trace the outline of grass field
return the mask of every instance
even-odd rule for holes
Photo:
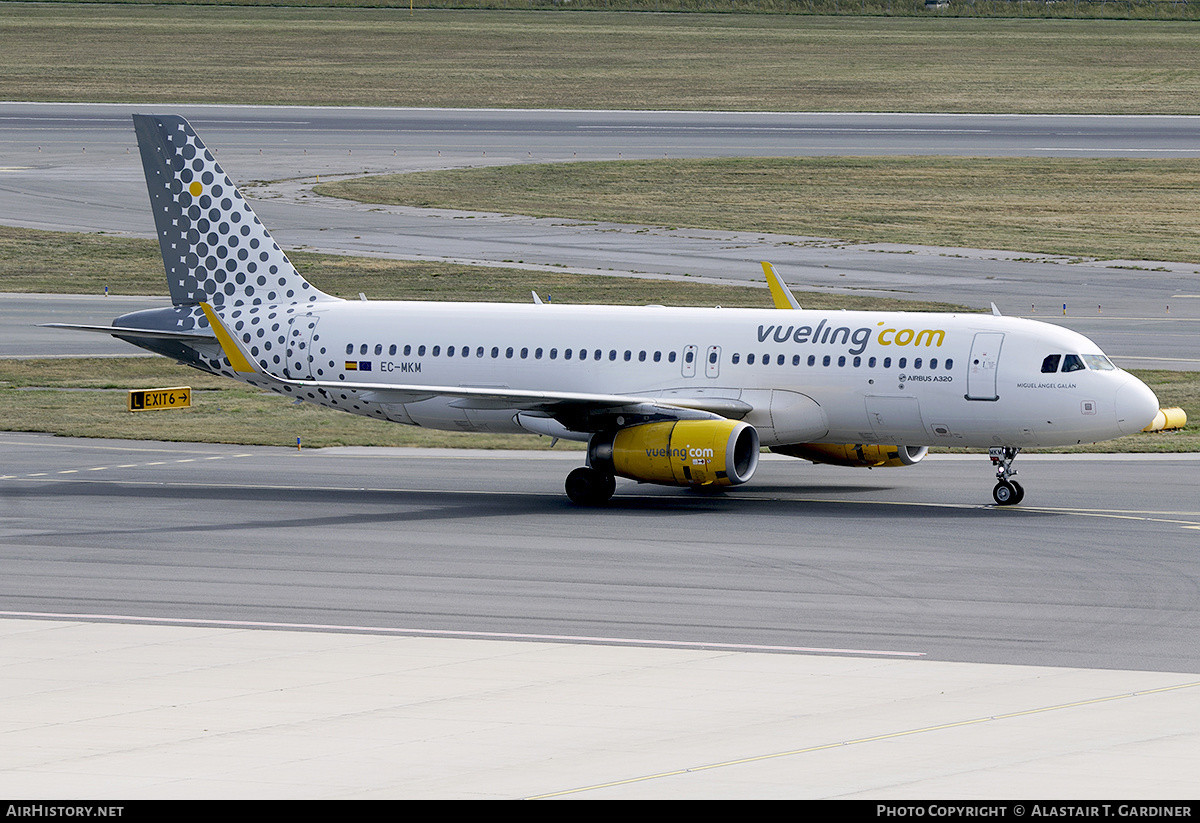
[[[1005,249],[1098,258],[1200,262],[1200,160],[904,157],[820,157],[665,160],[511,166],[371,177],[320,185],[318,193],[374,203],[481,210],[579,219],[832,237],[853,242],[884,242]]]
[[[1200,54],[1192,22],[1097,20],[1002,20],[713,14],[555,13],[516,11],[465,11],[347,8],[298,8],[4,3],[0,3],[0,99],[85,102],[321,104],[326,105],[826,111],[898,111],[1194,114],[1200,112]]]
[[[711,14],[838,15],[850,16],[969,17],[1102,19],[1195,20],[1199,11],[1182,0],[1064,0],[1057,2],[1033,0],[962,0],[931,9],[911,0],[570,0],[569,4],[562,0],[104,0],[109,3],[128,4],[249,6],[284,6],[312,8],[476,9],[570,13],[580,11],[681,12]],[[40,0],[44,2],[74,3],[94,0]]]

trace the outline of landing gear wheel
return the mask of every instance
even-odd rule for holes
[[[1021,490],[1019,485],[1011,481],[1003,480],[996,484],[993,490],[993,497],[997,505],[1005,506],[1017,504],[1023,496],[1023,490]]]
[[[1020,450],[1020,447],[990,447],[989,456],[996,471],[997,483],[993,490],[993,497],[997,505],[1005,506],[1019,504],[1024,498],[1024,489],[1019,483],[1012,479],[1017,473],[1012,464]]]
[[[608,501],[615,491],[615,479],[613,475],[604,473],[590,467],[581,467],[572,471],[568,476],[565,483],[565,491],[572,502],[578,505],[591,506],[599,505]]]

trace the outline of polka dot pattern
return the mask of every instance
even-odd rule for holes
[[[179,116],[133,116],[172,300],[180,308],[208,301],[215,307],[257,307],[294,314],[296,307],[333,299],[311,285],[300,275],[186,121]],[[246,341],[265,355],[259,362],[277,367],[285,356],[287,333],[276,328],[266,333],[271,324],[259,325],[261,319],[254,319]],[[183,329],[204,328],[203,314],[198,310],[187,312]],[[258,318],[259,311],[250,311],[252,318]]]
[[[383,406],[363,401],[352,388],[338,394],[286,384],[277,379],[306,380],[325,378],[328,353],[321,339],[318,311],[324,303],[341,301],[316,289],[300,275],[185,119],[177,116],[134,115],[135,128],[173,304],[156,319],[163,327],[181,331],[204,331],[210,324],[199,303],[209,302],[263,373],[257,374],[236,373],[216,340],[189,346],[184,360],[201,368],[302,400],[355,413],[387,419]]]

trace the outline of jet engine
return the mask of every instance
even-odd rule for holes
[[[611,467],[611,473],[643,482],[685,486],[718,486],[737,485],[750,480],[757,466],[760,442],[757,431],[748,424],[731,420],[678,420],[642,424],[621,429],[605,439],[594,438],[590,450],[592,467]]]
[[[811,443],[774,446],[770,447],[772,452],[809,460],[816,463],[874,468],[881,467],[909,466],[915,464],[924,458],[928,452],[928,447],[883,445],[845,444],[831,444]]]

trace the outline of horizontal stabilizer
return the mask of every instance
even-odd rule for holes
[[[66,329],[108,334],[119,337],[132,337],[156,339],[176,340],[184,342],[214,341],[213,334],[185,331],[154,330],[128,327],[59,323],[38,324],[41,327]]]

